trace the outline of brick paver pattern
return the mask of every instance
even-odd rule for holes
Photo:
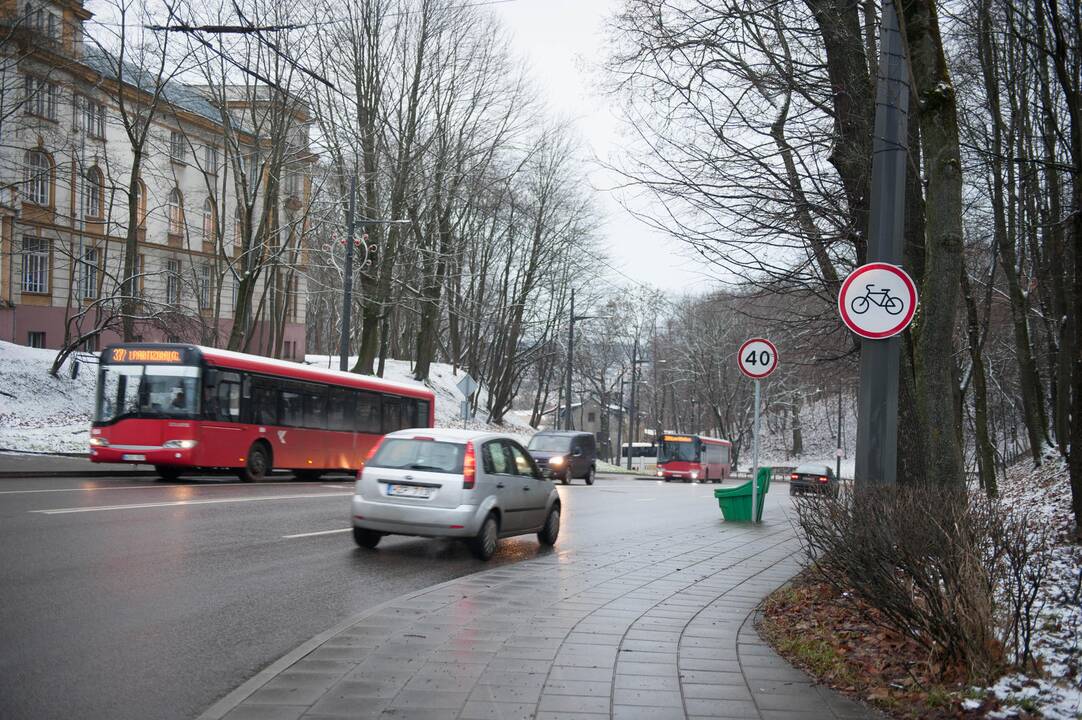
[[[765,720],[880,717],[867,708],[820,687],[773,652],[757,635],[752,623],[760,601],[799,570],[799,545],[789,521],[780,517],[759,526],[706,522],[670,533],[638,536],[588,551],[553,551],[536,559],[472,575],[411,596],[360,619],[260,687],[225,715],[226,720],[317,720],[335,718],[401,718],[411,720],[500,720],[758,718]]]

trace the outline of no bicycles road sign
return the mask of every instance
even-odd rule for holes
[[[746,341],[740,348],[738,355],[739,369],[748,377],[757,380],[767,377],[777,368],[778,356],[777,350],[773,343],[763,338],[754,338]]]
[[[887,339],[903,331],[911,322],[918,302],[916,286],[911,277],[901,267],[881,262],[872,262],[857,268],[843,282],[838,299],[838,309],[843,321],[849,329],[863,338],[872,339]]]

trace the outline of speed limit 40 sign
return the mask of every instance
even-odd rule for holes
[[[776,347],[769,340],[762,338],[754,338],[746,341],[740,348],[738,355],[738,361],[741,372],[752,379],[761,379],[767,377],[776,369],[778,361],[778,355]]]

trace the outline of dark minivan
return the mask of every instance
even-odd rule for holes
[[[595,480],[597,456],[595,438],[591,433],[576,431],[542,431],[533,436],[528,445],[529,452],[546,475],[567,484],[574,478],[584,478],[587,485],[592,485]]]

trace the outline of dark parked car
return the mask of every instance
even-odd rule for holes
[[[807,492],[820,493],[828,493],[836,496],[838,492],[838,480],[835,476],[833,468],[824,464],[801,464],[790,475],[790,495],[802,494]]]
[[[597,456],[595,438],[591,433],[575,431],[545,431],[535,434],[528,445],[529,451],[546,476],[561,480],[562,484],[568,484],[572,478],[584,478],[587,485],[592,485],[595,480]]]

